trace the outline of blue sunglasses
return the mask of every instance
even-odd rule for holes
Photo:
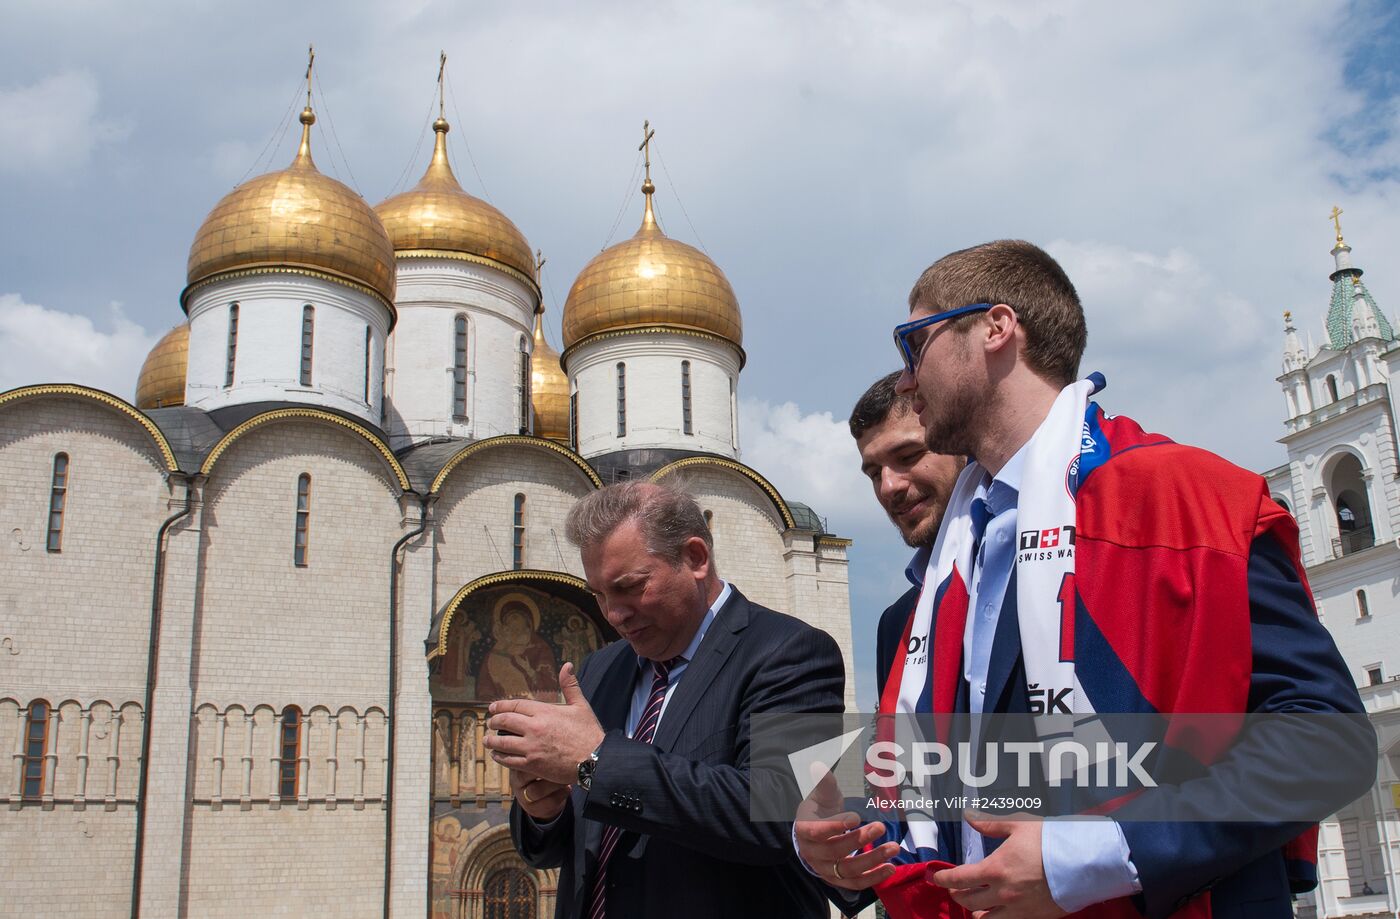
[[[910,342],[910,336],[915,332],[943,321],[953,319],[967,314],[989,310],[995,304],[989,303],[975,303],[946,311],[898,325],[894,328],[893,336],[906,370],[911,374],[915,373],[923,348],[927,343],[929,336],[925,336],[915,344]]]

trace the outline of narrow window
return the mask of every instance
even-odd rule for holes
[[[364,344],[364,373],[363,398],[366,404],[370,404],[371,392],[372,339],[372,332],[370,327],[366,325]]]
[[[531,419],[531,358],[525,338],[522,336],[519,341],[519,379],[518,383],[519,423],[519,433],[524,434],[530,433]]]
[[[569,413],[569,436],[571,448],[578,450],[578,393],[576,390],[570,394]]]
[[[284,708],[279,741],[280,751],[279,774],[279,796],[285,799],[296,798],[298,794],[300,740],[301,734],[301,716],[298,708],[294,706]]]
[[[1374,665],[1366,669],[1368,685],[1373,686],[1379,685],[1384,682],[1383,671],[1381,665]]]
[[[1355,593],[1357,605],[1358,618],[1364,619],[1370,617],[1369,607],[1367,597],[1364,589],[1358,589]]]
[[[300,385],[305,386],[312,386],[312,369],[314,326],[314,307],[308,304],[304,306],[302,323],[300,365]]]
[[[623,437],[626,433],[626,368],[624,363],[620,362],[616,365],[617,377],[617,437]]]
[[[1326,378],[1326,386],[1331,402],[1339,401],[1339,392],[1336,377],[1329,374]]]
[[[703,510],[703,517],[707,528],[712,530],[712,526],[713,514],[711,510]]]
[[[231,387],[234,382],[237,346],[239,307],[238,303],[232,303],[229,309],[226,362],[225,387]]]
[[[30,704],[26,721],[24,744],[22,776],[23,780],[22,797],[27,800],[37,800],[44,794],[45,760],[47,741],[49,710],[47,703],[40,701],[35,701]]]
[[[454,416],[459,419],[465,419],[467,412],[467,318],[460,314],[455,317],[454,330],[453,411]]]
[[[310,474],[302,474],[298,480],[297,489],[294,546],[294,564],[298,567],[306,567],[308,563],[309,539],[310,485]]]
[[[737,449],[738,445],[737,418],[737,406],[734,377],[729,377],[729,392],[731,404],[731,443],[733,447]]]
[[[525,539],[525,496],[522,492],[515,495],[514,501],[513,524],[513,570],[520,570],[524,568]]]
[[[682,372],[681,377],[683,420],[683,434],[688,435],[693,435],[690,361],[683,361],[681,365]]]
[[[51,494],[47,535],[47,551],[53,553],[61,552],[64,512],[65,514],[69,458],[66,453],[57,453],[54,458],[52,475]]]

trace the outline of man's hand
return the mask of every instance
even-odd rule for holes
[[[559,784],[511,769],[509,776],[514,796],[524,811],[537,821],[542,823],[552,821],[561,814],[569,799],[570,786]]]
[[[896,869],[889,861],[899,850],[898,843],[888,842],[866,853],[853,854],[881,837],[885,827],[876,821],[860,827],[859,815],[840,811],[844,804],[833,774],[818,764],[813,764],[812,776],[821,778],[811,793],[798,807],[794,827],[799,855],[828,885],[854,891],[866,890],[893,875]]]
[[[502,700],[491,703],[489,726],[495,733],[486,734],[484,741],[496,762],[514,771],[522,772],[558,785],[567,785],[576,780],[578,764],[589,757],[602,741],[604,734],[575,677],[572,663],[565,663],[560,672],[559,681],[564,700],[562,705],[523,699]]]
[[[1067,914],[1052,899],[1044,871],[1041,852],[1042,820],[1025,815],[1004,819],[968,811],[964,819],[976,830],[985,836],[1006,838],[988,858],[978,863],[930,872],[930,881],[951,890],[952,899],[979,917],[994,908],[997,919],[1053,919]]]

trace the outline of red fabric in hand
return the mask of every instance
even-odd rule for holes
[[[895,874],[873,888],[881,901],[890,919],[971,919],[971,913],[952,900],[949,891],[931,882],[928,878],[929,872],[954,867],[951,863],[939,861],[897,865]]]

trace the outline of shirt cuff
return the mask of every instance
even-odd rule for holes
[[[791,833],[791,839],[794,853],[795,853],[799,862],[806,871],[814,877],[821,877],[806,861],[801,854],[798,845],[796,834],[796,828],[794,823]]]
[[[1096,903],[1141,892],[1142,886],[1123,833],[1117,823],[1108,818],[1066,820],[1047,820],[1043,823],[1041,848],[1043,868],[1052,898],[1061,909],[1072,913]]]
[[[556,817],[546,821],[541,821],[526,813],[525,816],[539,831],[548,831],[554,827],[562,818],[564,814],[564,810],[562,810]],[[569,805],[567,802],[565,808],[566,811]]]
[[[798,847],[795,823],[790,834],[794,853],[802,867],[812,876],[816,878],[833,891],[846,903],[853,903],[861,897],[859,892],[832,886],[827,883],[825,879],[820,876],[802,856]]]

